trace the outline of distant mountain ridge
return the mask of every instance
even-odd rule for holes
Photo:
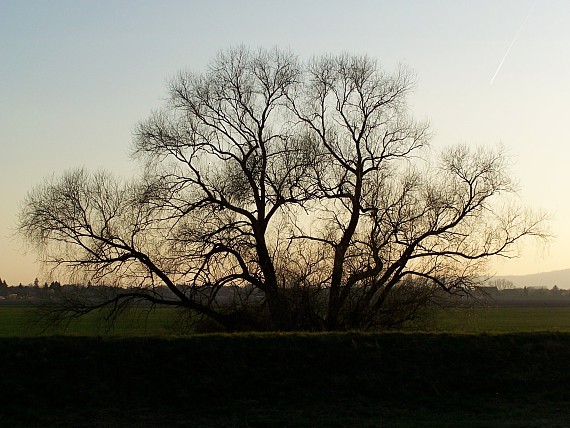
[[[568,269],[558,270],[533,274],[521,275],[497,276],[492,279],[504,279],[513,283],[515,287],[519,288],[530,287],[545,287],[549,289],[556,285],[558,288],[565,289],[570,289],[570,268]]]

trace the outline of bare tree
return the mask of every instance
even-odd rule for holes
[[[66,305],[56,309],[56,313],[73,317],[107,306],[119,311],[130,302],[143,300],[151,303],[184,307],[204,314],[229,327],[228,319],[183,291],[175,284],[180,272],[171,269],[178,261],[163,238],[167,236],[173,223],[162,207],[153,202],[153,187],[149,182],[144,185],[121,184],[105,173],[90,174],[81,169],[67,173],[59,179],[50,181],[29,193],[20,216],[20,229],[29,242],[35,245],[46,263],[55,267],[64,267],[71,273],[71,277],[80,281],[111,284],[128,284],[123,293],[101,294],[102,299],[83,301],[77,296],[64,296]],[[167,287],[170,292],[165,295],[157,284]]]
[[[440,166],[419,172],[413,170],[402,175],[390,174],[363,202],[362,218],[345,261],[355,256],[357,263],[345,263],[346,278],[341,287],[341,298],[346,299],[354,288],[358,288],[361,297],[356,310],[346,315],[360,327],[369,327],[375,323],[376,316],[382,313],[383,307],[392,289],[406,279],[427,280],[427,284],[434,284],[449,292],[470,292],[480,280],[486,262],[493,256],[512,257],[518,255],[515,243],[525,236],[544,237],[543,218],[510,206],[503,207],[498,204],[513,187],[504,172],[504,156],[499,152],[480,150],[473,152],[464,147],[456,147],[443,153]]]
[[[524,236],[544,236],[541,227],[543,220],[512,208],[502,213],[495,200],[515,190],[507,174],[504,153],[457,147],[444,152],[438,166],[427,164],[421,171],[417,171],[417,161],[429,139],[429,124],[415,122],[409,117],[405,102],[406,96],[413,86],[413,77],[404,67],[393,74],[385,74],[369,57],[343,56],[318,58],[309,64],[305,96],[291,101],[295,112],[318,143],[325,160],[315,176],[318,189],[322,230],[321,234],[299,233],[299,237],[320,242],[331,249],[329,296],[326,323],[328,329],[371,326],[393,287],[410,276],[430,281],[449,291],[459,289],[466,290],[480,272],[482,262],[496,255],[511,256],[514,243]],[[355,294],[359,303],[354,305]]]
[[[229,284],[252,285],[264,292],[275,328],[291,329],[289,304],[280,291],[272,251],[277,247],[271,227],[274,219],[285,214],[288,206],[301,205],[311,198],[311,174],[314,158],[311,142],[298,132],[286,105],[290,95],[301,84],[302,72],[295,55],[277,50],[252,52],[241,47],[219,54],[205,75],[183,73],[171,82],[171,99],[168,107],[140,125],[135,144],[136,152],[152,163],[164,159],[171,160],[164,172],[158,172],[169,191],[162,203],[170,208],[179,219],[175,233],[176,247],[185,259],[193,260],[192,266],[188,266],[192,284],[207,285],[215,290]]]
[[[169,102],[137,127],[133,150],[144,166],[145,173],[137,182],[120,184],[107,175],[76,171],[47,182],[28,195],[20,215],[20,230],[28,240],[42,251],[47,262],[85,275],[94,282],[120,284],[112,296],[82,304],[76,314],[107,305],[117,309],[133,301],[179,306],[210,318],[226,328],[319,329],[369,328],[386,323],[386,307],[395,300],[393,290],[418,290],[399,294],[425,303],[428,289],[468,290],[485,261],[494,256],[513,257],[516,243],[526,236],[543,236],[543,220],[511,206],[502,209],[501,200],[514,190],[506,172],[503,153],[457,147],[443,153],[438,165],[428,163],[429,124],[415,122],[409,115],[405,101],[413,86],[413,75],[403,67],[395,73],[384,73],[371,58],[347,55],[320,57],[302,65],[294,54],[276,49],[252,51],[242,47],[219,53],[204,74],[183,72],[171,81]]]
[[[512,289],[515,288],[514,283],[504,278],[495,278],[497,279],[490,280],[488,284],[490,285],[488,286],[496,287],[499,291]]]
[[[326,224],[328,229],[333,225],[334,233],[317,238],[332,247],[333,254],[327,324],[330,329],[338,329],[338,318],[342,307],[354,285],[379,273],[380,264],[376,263],[374,268],[354,272],[347,277],[346,267],[353,257],[359,246],[355,238],[362,215],[369,209],[363,203],[390,164],[400,159],[408,159],[427,143],[428,124],[417,124],[407,117],[405,106],[406,94],[413,88],[410,74],[404,68],[392,75],[384,74],[373,61],[366,57],[343,55],[338,57],[324,57],[313,60],[308,68],[307,96],[292,102],[296,113],[307,127],[310,133],[320,145],[321,150],[326,158],[326,168],[316,174],[323,210],[327,213]]]

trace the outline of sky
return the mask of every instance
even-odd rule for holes
[[[417,87],[409,99],[411,113],[419,120],[429,119],[434,134],[431,144],[436,149],[455,144],[503,146],[512,160],[511,173],[519,185],[519,203],[549,215],[552,238],[548,244],[529,242],[521,247],[521,258],[493,264],[492,274],[526,274],[570,268],[570,201],[567,196],[570,179],[570,128],[568,119],[570,94],[570,1],[555,0],[477,1],[459,0],[375,1],[311,0],[174,1],[0,0],[0,277],[11,285],[26,284],[45,277],[35,255],[14,232],[21,204],[27,193],[46,178],[73,168],[104,169],[126,177],[135,174],[138,166],[130,157],[132,133],[137,123],[163,104],[167,96],[166,81],[182,69],[201,71],[219,50],[240,44],[252,47],[288,47],[303,59],[322,54],[347,52],[372,56],[388,71],[403,63],[416,71]]]

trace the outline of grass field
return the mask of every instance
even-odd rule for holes
[[[51,327],[42,322],[38,322],[35,308],[28,306],[0,306],[0,337],[29,337],[45,335],[97,336],[101,335],[126,337],[139,336],[159,336],[180,335],[188,332],[188,327],[175,310],[168,308],[160,308],[150,311],[143,309],[132,309],[112,325],[111,330],[101,314],[94,313],[59,327]],[[435,311],[429,321],[418,325],[415,330],[431,332],[466,333],[470,334],[487,333],[550,332],[570,332],[570,307],[537,307],[509,308],[455,308]]]
[[[107,323],[104,317],[105,313],[92,313],[66,324],[55,326],[49,325],[39,318],[39,314],[36,308],[32,306],[4,306],[0,305],[0,337],[28,337],[52,335],[87,336],[118,336],[122,337],[141,336],[156,336],[178,334],[187,331],[186,324],[180,317],[176,310],[169,308],[159,308],[151,310],[143,309],[134,309],[128,310],[112,324]]]
[[[488,308],[458,308],[439,310],[433,314],[433,320],[427,325],[428,331],[462,333],[506,333],[529,332],[570,332],[570,307],[492,307]]]

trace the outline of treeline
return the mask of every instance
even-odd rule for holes
[[[122,287],[111,285],[86,283],[88,284],[63,284],[59,281],[44,282],[42,285],[36,277],[33,284],[12,286],[8,285],[6,281],[0,278],[0,301],[40,301],[67,295],[80,295],[92,301],[97,301],[104,297],[113,296],[125,291],[129,287]],[[159,286],[155,287],[150,287],[156,296],[172,298],[174,294],[165,286]],[[219,293],[222,299],[234,294],[234,287],[227,287]],[[179,285],[178,288],[183,289],[189,287],[186,285]]]
[[[39,287],[46,288],[57,288],[62,286],[60,282],[58,281],[53,281],[50,283],[46,282],[42,285],[40,285],[40,281],[37,277],[32,284],[22,285],[24,284],[20,283],[16,286],[12,286],[8,284],[6,280],[5,280],[0,277],[0,289],[5,290],[3,289],[10,288],[17,288],[30,287],[41,288]]]
[[[570,290],[566,289],[561,289],[555,285],[550,289],[538,286],[534,287],[514,288],[500,289],[496,287],[479,287],[479,294],[484,297],[485,301],[489,304],[499,306],[570,306]]]
[[[397,317],[399,324],[409,318],[413,319],[420,314],[422,306],[470,306],[504,306],[508,307],[523,306],[570,306],[570,290],[560,288],[555,286],[550,289],[543,287],[533,287],[515,288],[510,284],[508,289],[495,286],[478,286],[470,293],[459,295],[432,288],[428,294],[425,289],[400,285],[390,307],[391,317],[396,313],[401,313],[406,316]],[[42,283],[36,278],[33,284],[12,286],[0,277],[0,304],[35,303],[72,295],[79,296],[93,302],[101,301],[125,292],[126,288],[111,285],[75,284],[61,284],[58,280]],[[199,301],[205,301],[214,298],[217,304],[235,304],[246,297],[262,302],[264,297],[258,290],[248,287],[226,286],[216,290],[203,288],[194,290],[194,298]],[[157,298],[170,299],[175,297],[172,291],[166,286],[149,287]],[[176,286],[180,291],[188,294],[192,287],[186,284]],[[327,290],[322,290],[322,294],[327,294]]]
[[[49,285],[46,281],[43,285],[40,285],[39,280],[36,278],[33,284],[25,285],[21,283],[16,286],[10,286],[6,281],[0,278],[0,300],[8,300],[27,299],[38,298],[48,293],[52,293],[56,291],[61,290],[65,287],[72,288],[82,287],[78,285],[67,285],[63,286],[59,281],[52,281]]]

